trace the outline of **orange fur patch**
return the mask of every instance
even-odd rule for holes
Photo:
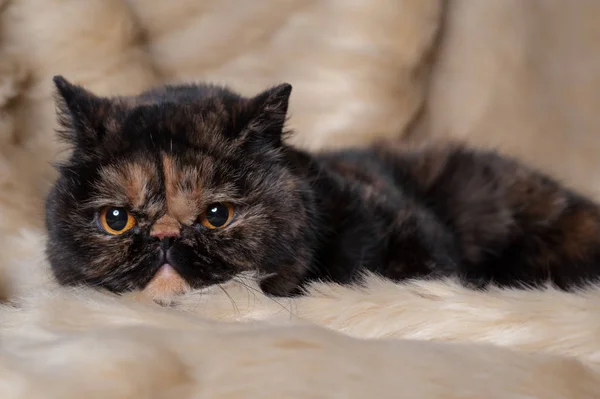
[[[562,244],[565,252],[570,258],[578,258],[584,256],[586,252],[598,244],[600,231],[599,217],[597,213],[594,209],[587,208],[578,210],[565,217],[560,224],[564,232],[564,239]]]
[[[153,226],[151,230],[150,235],[162,239],[162,237],[174,237],[180,235],[180,229],[181,225],[178,221],[169,215],[166,214],[159,218]]]
[[[199,178],[195,169],[183,171],[177,168],[172,158],[163,154],[163,162],[167,213],[182,223],[191,224],[197,218],[200,211],[198,207],[202,193],[200,187]],[[181,190],[181,184],[184,179],[192,180],[192,187],[191,191]]]
[[[131,203],[135,207],[140,207],[144,200],[146,195],[146,183],[148,179],[147,173],[141,165],[137,164],[129,164],[126,170],[126,191]]]
[[[143,292],[153,298],[164,298],[182,294],[189,290],[190,288],[186,281],[169,265],[165,263],[157,272],[148,285],[144,288]]]

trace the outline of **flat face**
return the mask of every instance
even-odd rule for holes
[[[242,271],[286,274],[296,266],[298,255],[291,244],[302,240],[302,224],[306,217],[299,181],[288,169],[282,159],[280,138],[284,114],[277,109],[284,103],[276,95],[274,104],[269,94],[247,99],[215,87],[185,87],[156,90],[133,98],[103,99],[79,90],[75,98],[66,93],[67,107],[62,116],[68,138],[74,145],[73,158],[60,167],[61,175],[48,199],[47,223],[50,234],[48,252],[56,277],[64,284],[82,283],[121,291],[146,288],[158,292],[176,292],[226,281]]]

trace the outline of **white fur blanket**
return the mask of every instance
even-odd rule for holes
[[[443,43],[437,67],[429,59],[439,44],[442,26],[454,20],[474,21],[483,14],[488,26],[517,13],[533,29],[544,31],[544,23],[565,12],[559,7],[532,5],[525,10],[510,0],[503,7],[457,1],[443,9],[441,0],[287,1],[264,0],[249,2],[238,0],[152,2],[112,0],[0,0],[0,296],[7,302],[0,306],[0,398],[276,398],[600,398],[600,288],[569,294],[549,288],[543,291],[489,290],[485,292],[468,291],[451,281],[392,283],[371,276],[366,287],[358,289],[327,284],[315,284],[307,296],[294,299],[269,299],[260,293],[251,278],[188,294],[166,309],[135,292],[119,298],[102,292],[57,288],[44,261],[43,197],[55,174],[48,162],[62,155],[51,134],[55,125],[50,79],[57,72],[104,94],[134,92],[162,81],[200,79],[223,81],[248,94],[276,81],[287,80],[295,85],[291,124],[298,130],[297,145],[327,147],[365,142],[375,135],[388,136],[410,131],[412,136],[427,135],[428,124],[457,136],[484,120],[487,125],[513,114],[515,126],[529,117],[511,113],[503,99],[512,98],[506,85],[472,97],[481,114],[460,120],[458,107],[440,114],[451,99],[467,91],[460,84],[441,86],[444,76],[456,77],[455,53]],[[567,159],[597,145],[591,128],[600,118],[581,114],[588,127],[575,142],[555,140]],[[582,167],[557,169],[581,188],[597,181],[597,158],[581,156]],[[539,83],[526,85],[528,104],[544,105],[549,92]],[[540,157],[521,151],[541,167],[547,166],[554,147],[548,145]],[[567,124],[563,103],[546,104],[557,121]],[[593,18],[595,6],[569,5],[569,12]],[[501,134],[488,141],[514,147],[521,134],[504,141]],[[511,72],[513,77],[532,76],[521,64]],[[522,141],[532,149],[538,141],[529,135]],[[447,37],[466,35],[451,27]],[[575,36],[572,23],[563,28]],[[502,103],[498,115],[490,110]]]

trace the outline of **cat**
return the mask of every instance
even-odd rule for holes
[[[166,85],[129,97],[100,97],[58,75],[55,80],[61,137],[73,148],[69,159],[57,165],[59,175],[46,200],[47,254],[55,277],[61,284],[100,287],[118,293],[151,288],[158,292],[178,293],[225,282],[242,272],[253,271],[259,275],[261,289],[270,296],[300,295],[305,284],[316,279],[346,284],[358,283],[366,271],[394,280],[454,277],[467,286],[482,288],[491,285],[532,288],[549,283],[566,290],[596,281],[600,273],[600,207],[589,199],[566,188],[553,179],[495,151],[469,148],[458,143],[434,144],[408,148],[395,141],[376,142],[366,148],[310,153],[286,144],[286,118],[292,86],[288,84],[274,86],[253,97],[243,97],[226,87],[208,84]]]

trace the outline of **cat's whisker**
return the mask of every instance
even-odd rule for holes
[[[274,272],[272,273],[268,273],[259,275],[254,277],[255,280],[259,282],[261,281],[277,275],[278,274]]]
[[[196,311],[199,307],[201,304],[203,298],[204,292],[204,290],[202,289],[192,290],[191,296],[198,299],[195,302],[195,306],[193,307],[193,311]],[[189,294],[188,297],[190,296]]]
[[[216,285],[222,290],[229,299],[231,301],[233,308],[235,317],[238,319],[241,318],[241,314],[238,307],[233,298],[222,285],[217,283]]]
[[[238,283],[245,287],[247,290],[251,290],[267,298],[275,303],[283,309],[290,315],[290,319],[291,319],[298,316],[290,309],[292,308],[288,308],[283,304],[272,297],[266,295],[261,291],[242,281],[240,277],[234,277],[233,280]],[[290,300],[290,304],[294,303]],[[256,295],[254,295],[255,297],[256,299]]]
[[[248,306],[250,306],[250,295],[252,295],[254,300],[252,305],[256,305],[257,298],[256,293],[251,290],[250,287],[241,280],[241,276],[239,279],[235,277],[231,279],[238,284],[242,285],[246,290],[248,295],[247,297],[248,299]]]

